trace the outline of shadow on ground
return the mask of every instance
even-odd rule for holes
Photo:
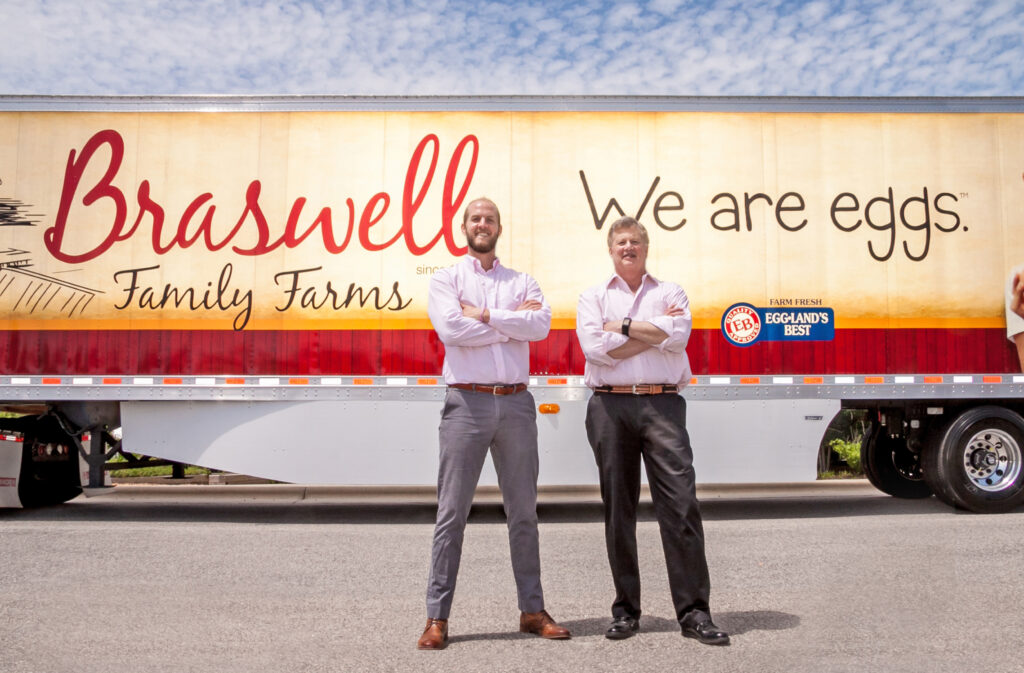
[[[91,499],[79,498],[64,505],[26,510],[0,509],[0,521],[125,521],[295,523],[384,524],[433,524],[436,506],[428,503],[344,503],[317,501],[262,501],[257,498],[242,501],[230,499],[191,501],[170,496],[165,499],[140,501],[120,498],[116,494]],[[921,500],[903,500],[881,496],[831,496],[746,499],[717,499],[703,501],[702,508],[705,521],[774,519],[829,518],[889,515],[893,516],[943,513],[953,516],[972,516],[965,512],[955,510],[932,498]],[[541,523],[601,522],[603,518],[601,503],[542,503],[537,506]],[[503,523],[504,515],[501,504],[475,504],[470,515],[470,523]],[[638,514],[640,521],[656,521],[650,501],[641,503]]]
[[[734,637],[756,631],[781,631],[799,627],[800,621],[798,616],[782,612],[761,610],[745,612],[723,612],[715,614],[715,623]],[[574,639],[593,638],[602,638],[611,622],[611,617],[595,617],[591,618],[564,621],[558,622],[570,630]],[[507,641],[532,638],[537,636],[506,631],[490,633],[452,633],[450,643],[478,641]],[[641,619],[641,633],[680,633],[680,627],[675,620],[654,616],[643,615]]]

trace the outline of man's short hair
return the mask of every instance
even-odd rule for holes
[[[475,198],[469,202],[464,210],[463,217],[463,225],[468,221],[468,211],[470,206],[478,202],[485,202],[490,204],[494,207],[497,217],[497,223],[500,227],[500,211],[494,201],[485,196],[480,196],[482,197]]]
[[[613,239],[616,233],[624,229],[636,229],[640,234],[642,244],[646,247],[649,247],[649,237],[646,228],[634,218],[629,216],[623,216],[612,223],[609,227],[607,238],[608,247],[611,248]]]

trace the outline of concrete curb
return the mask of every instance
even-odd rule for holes
[[[131,499],[155,499],[178,498],[199,500],[228,498],[265,501],[428,504],[436,502],[436,489],[432,486],[342,486],[269,483],[252,483],[202,484],[147,480],[130,482],[118,481],[114,486],[102,489],[88,489],[86,495]],[[704,500],[731,500],[798,497],[841,497],[881,495],[866,479],[850,479],[795,483],[751,484],[718,484],[698,485],[698,497]],[[576,486],[542,486],[538,488],[538,501],[542,503],[600,503],[600,493],[597,485]],[[501,503],[501,496],[497,486],[481,486],[476,490],[475,503]],[[649,488],[643,485],[641,499],[650,502]]]

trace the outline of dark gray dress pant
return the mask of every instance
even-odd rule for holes
[[[506,514],[512,566],[517,588],[519,609],[524,612],[538,612],[545,609],[541,584],[537,516],[536,511],[538,464],[536,410],[533,396],[527,391],[509,395],[496,395],[448,388],[439,430],[440,458],[438,481],[438,508],[427,593],[427,617],[447,620],[451,608],[461,556],[464,531],[481,470],[489,449],[494,464]]]
[[[671,594],[678,621],[682,624],[695,623],[710,617],[709,599],[710,582],[705,553],[702,521],[696,496],[691,446],[685,426],[686,401],[678,394],[642,395],[595,393],[587,405],[586,430],[599,468],[601,493],[604,506],[606,545],[616,594],[612,609],[613,617],[639,617],[641,613],[641,586],[637,554],[636,523],[640,489],[640,458],[645,464],[666,560]]]

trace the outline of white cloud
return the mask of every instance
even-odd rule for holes
[[[175,2],[108,0],[29,0],[0,7],[0,19],[13,37],[0,44],[0,92],[49,94],[214,93],[444,94],[501,93],[762,95],[1019,95],[1024,89],[1024,2],[1017,0],[928,2],[924,0],[870,0],[854,3],[776,1],[728,2],[667,0],[627,3],[584,1],[574,3],[406,0],[381,2],[309,0],[179,0]]]

